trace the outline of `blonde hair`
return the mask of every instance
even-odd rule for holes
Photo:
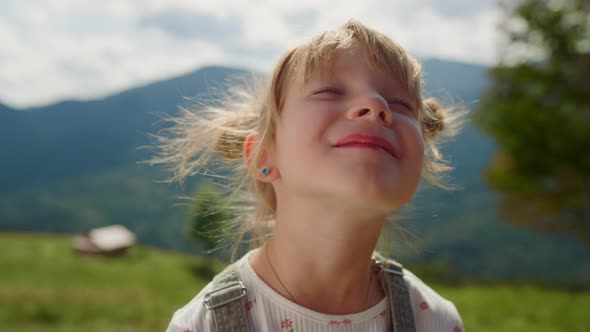
[[[234,218],[231,223],[236,227],[232,250],[232,258],[247,235],[250,248],[261,246],[272,232],[276,202],[274,190],[271,184],[257,180],[250,175],[256,172],[264,151],[269,151],[273,147],[277,125],[285,99],[286,89],[299,72],[303,73],[305,81],[322,65],[330,61],[337,51],[346,51],[358,47],[364,50],[371,68],[384,68],[397,78],[414,97],[420,110],[418,117],[424,139],[425,155],[422,170],[423,175],[432,185],[452,189],[442,181],[442,176],[452,168],[440,153],[437,143],[441,136],[453,136],[458,130],[462,113],[450,108],[444,109],[432,98],[424,100],[422,96],[421,65],[387,36],[368,27],[355,20],[351,20],[338,29],[322,33],[311,40],[286,52],[279,61],[266,86],[257,93],[249,93],[242,89],[231,89],[220,107],[204,105],[198,110],[182,108],[179,116],[169,119],[174,125],[163,130],[164,134],[156,135],[158,154],[147,163],[154,164],[164,164],[174,174],[170,180],[182,183],[185,178],[197,174],[215,175],[230,181],[225,186],[232,189],[229,197]],[[257,134],[257,141],[251,152],[251,163],[245,163],[243,155],[244,140],[250,134]],[[231,175],[222,176],[224,171],[229,171]]]

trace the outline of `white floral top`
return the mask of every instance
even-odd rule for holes
[[[387,298],[367,310],[357,313],[346,315],[329,315],[313,311],[290,301],[275,291],[260,278],[251,267],[248,258],[252,250],[236,262],[242,281],[247,289],[247,297],[245,305],[249,323],[252,331],[281,331],[288,332],[311,331],[344,331],[351,332],[356,331],[375,332],[388,331],[389,321]],[[418,332],[464,332],[461,319],[454,305],[440,296],[409,271],[405,270],[405,280],[410,290],[410,296]],[[211,282],[193,298],[187,305],[175,312],[166,332],[215,332],[214,325],[211,314],[203,304],[204,294],[211,288]]]

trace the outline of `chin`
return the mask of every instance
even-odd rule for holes
[[[407,197],[400,197],[399,192],[394,193],[389,190],[361,190],[359,191],[355,191],[351,200],[352,201],[357,204],[360,204],[366,207],[373,207],[377,210],[390,212],[394,210],[398,209],[407,203]]]

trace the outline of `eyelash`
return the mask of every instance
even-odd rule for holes
[[[339,95],[343,94],[343,91],[341,89],[330,87],[326,88],[323,88],[313,93],[314,95],[322,93],[331,92],[329,93],[334,93]]]
[[[400,104],[408,110],[408,111],[413,112],[413,109],[410,104],[406,101],[402,99],[394,98],[395,99],[387,100],[388,105],[396,104]],[[323,88],[319,90],[314,92],[313,95],[315,95],[323,93],[334,93],[339,95],[343,95],[343,91],[341,89],[330,87],[326,88]]]
[[[388,104],[400,104],[405,107],[408,111],[413,112],[413,108],[411,107],[409,103],[402,99],[396,99],[398,98],[391,100],[388,101]]]

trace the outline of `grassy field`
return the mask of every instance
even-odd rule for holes
[[[491,286],[483,287],[470,286],[459,288],[451,288],[437,287],[440,294],[454,302],[462,316],[467,331],[534,331],[538,332],[573,331],[590,331],[590,292],[576,293],[559,290],[540,289],[535,287],[519,286]]]
[[[37,331],[41,332],[74,331],[164,331],[173,312],[192,298],[206,283],[214,271],[220,269],[219,264],[212,270],[199,258],[142,247],[135,247],[127,257],[115,259],[77,256],[71,252],[70,238],[65,236],[0,233],[0,331]],[[559,290],[550,290],[524,286],[472,286],[457,288],[432,286],[438,291],[456,304],[464,320],[466,331],[533,331],[537,332],[552,331],[590,331],[590,292],[578,293]]]

